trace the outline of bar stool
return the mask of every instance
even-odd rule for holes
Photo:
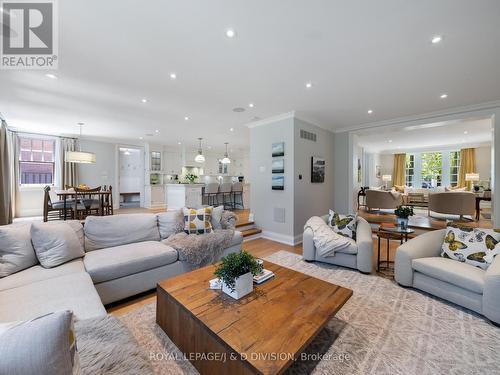
[[[244,210],[243,195],[243,184],[240,182],[236,182],[232,184],[233,205],[233,208],[237,208],[237,206],[240,206],[242,210],[243,208]],[[238,200],[238,196],[239,198],[239,203]]]
[[[216,183],[209,183],[205,185],[205,189],[204,194],[207,198],[207,204],[213,206],[216,204],[219,205],[218,199],[219,187],[219,183],[215,182]]]
[[[232,203],[232,183],[228,182],[230,183],[224,183],[220,184],[219,191],[218,195],[221,196],[222,200],[222,205],[224,206],[224,210],[227,207],[232,208],[233,204]],[[227,198],[229,198],[229,202],[228,203]]]

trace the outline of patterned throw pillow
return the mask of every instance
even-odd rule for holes
[[[492,262],[495,256],[500,253],[500,249],[497,245],[500,241],[500,231],[498,230],[466,227],[455,224],[449,224],[447,230],[442,247],[442,251],[441,256],[469,264],[486,270]]]
[[[188,234],[201,234],[213,232],[212,231],[211,219],[212,215],[212,207],[204,207],[206,208],[196,209],[183,208],[184,222],[184,232]]]
[[[332,229],[335,232],[339,234],[356,240],[357,215],[342,215],[337,213],[332,210],[329,210],[328,224]]]

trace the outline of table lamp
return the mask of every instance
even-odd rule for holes
[[[466,173],[465,177],[465,181],[468,182],[477,182],[480,180],[479,175],[478,173]],[[474,190],[479,190],[479,187],[475,186],[474,185]],[[470,188],[469,189],[470,191]]]
[[[382,182],[383,180],[385,184],[384,187],[386,190],[387,188],[387,182],[392,180],[392,175],[382,175]]]

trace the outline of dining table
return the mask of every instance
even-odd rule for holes
[[[59,199],[63,201],[63,210],[64,214],[63,216],[63,220],[66,220],[66,211],[70,206],[68,200],[73,198],[76,199],[78,195],[85,195],[86,193],[82,191],[77,192],[71,189],[66,190],[55,190],[55,194],[57,195]],[[97,195],[99,196],[99,216],[104,216],[104,208],[103,210],[105,198],[110,196],[111,191],[92,191],[87,194]]]

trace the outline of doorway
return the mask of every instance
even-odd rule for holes
[[[142,207],[144,192],[144,170],[143,172],[144,158],[142,148],[130,147],[119,147],[118,153],[119,157],[118,163],[119,179],[119,209]]]

